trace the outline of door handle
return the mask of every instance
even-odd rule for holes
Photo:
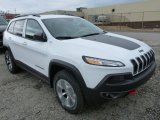
[[[24,42],[21,44],[26,45],[27,45],[27,42]]]

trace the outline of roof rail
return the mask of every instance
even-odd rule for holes
[[[40,17],[40,15],[36,14],[26,14],[22,15],[18,15],[14,18],[23,17],[29,16],[32,15],[30,16]]]

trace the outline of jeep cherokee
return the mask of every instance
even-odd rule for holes
[[[138,40],[128,37],[104,31],[91,23],[81,18],[73,16],[57,15],[23,15],[11,20],[4,34],[4,45],[6,49],[5,56],[5,60],[9,71],[12,73],[18,72],[20,68],[24,69],[41,78],[47,81],[54,90],[56,96],[62,107],[67,111],[71,113],[78,113],[82,111],[85,103],[94,106],[108,99],[115,99],[126,95],[130,92],[136,90],[136,88],[148,81],[154,72],[156,67],[154,50],[146,44]]]

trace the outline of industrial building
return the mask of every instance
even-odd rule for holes
[[[116,26],[121,25],[130,27],[135,28],[160,28],[160,9],[159,4],[160,6],[160,0],[143,0],[138,2],[125,4],[121,4],[110,6],[94,8],[86,8],[80,7],[82,8],[77,8],[77,11],[63,11],[61,10],[48,12],[42,13],[45,14],[62,14],[78,16],[86,19],[96,24],[100,24],[101,23],[112,26]]]
[[[78,16],[83,18],[84,17],[84,13],[81,11],[69,11],[61,10],[57,10],[55,11],[51,11],[43,13],[40,14],[56,14],[65,15]]]
[[[84,16],[84,18],[89,20],[93,22],[95,22],[97,16],[101,15],[105,15],[110,21],[110,25],[119,25],[119,24],[123,25],[127,25],[131,27],[139,28],[141,27],[150,28],[154,27],[155,28],[160,28],[160,9],[159,4],[160,6],[160,0],[142,0],[144,1],[136,2],[137,3],[123,4],[117,5],[105,7],[95,8],[85,9],[83,10]]]

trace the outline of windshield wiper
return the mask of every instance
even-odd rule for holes
[[[81,36],[81,37],[85,37],[89,36],[102,34],[106,33],[107,32],[103,32],[101,33],[93,33]]]
[[[64,40],[65,39],[71,39],[80,38],[78,37],[66,36],[57,36],[56,39]],[[104,31],[100,33],[93,33],[81,36],[79,37],[85,37],[95,35],[103,34],[108,33]]]
[[[58,39],[62,39],[60,40],[67,39],[73,39],[77,37],[65,36],[59,36],[55,38]]]

